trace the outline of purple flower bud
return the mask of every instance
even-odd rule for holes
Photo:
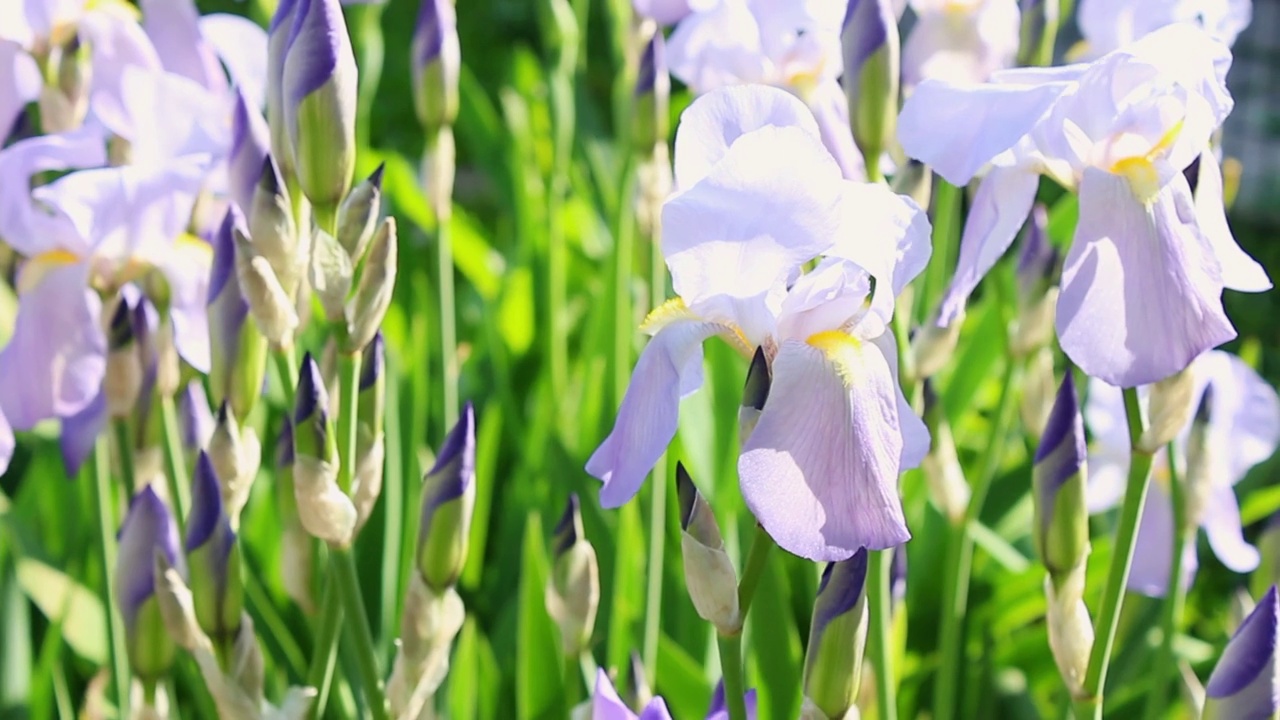
[[[237,416],[247,417],[261,394],[265,373],[267,342],[255,323],[248,322],[250,307],[242,291],[238,275],[236,233],[245,234],[245,219],[240,209],[233,203],[228,210],[213,240],[213,257],[207,304],[210,336],[210,384],[216,401],[230,403]]]
[[[1059,254],[1056,248],[1050,243],[1047,230],[1048,214],[1046,207],[1041,203],[1036,203],[1027,222],[1017,266],[1017,274],[1021,298],[1034,301],[1042,294],[1051,282],[1059,260]]]
[[[475,496],[475,416],[472,404],[467,401],[460,418],[448,435],[431,470],[426,475],[423,482],[417,561],[419,572],[428,586],[437,591],[442,591],[455,583],[465,562]]]
[[[267,100],[267,120],[269,128],[271,153],[276,157],[284,173],[288,176],[294,175],[294,165],[285,121],[283,81],[285,63],[294,21],[299,7],[303,0],[281,0],[269,24],[268,37]]]
[[[843,717],[853,704],[858,691],[867,624],[866,596],[865,589],[868,570],[868,550],[862,547],[848,560],[828,564],[824,571],[815,601],[806,656],[803,684],[805,698],[829,717]]]
[[[196,617],[201,628],[217,643],[233,642],[239,626],[243,607],[243,587],[240,577],[240,561],[235,535],[226,512],[220,483],[209,456],[201,450],[197,459],[193,481],[191,509],[184,546],[190,565],[190,582]]]
[[[849,0],[842,29],[843,83],[855,141],[862,152],[867,166],[872,167],[879,163],[881,153],[894,135],[898,106],[900,51],[896,16],[890,0]]]
[[[184,447],[189,450],[196,451],[204,448],[215,427],[215,421],[203,386],[197,379],[186,384],[179,396],[178,403],[179,416]]]
[[[1051,576],[1062,577],[1084,562],[1089,550],[1088,531],[1088,514],[1085,502],[1085,487],[1087,451],[1083,420],[1075,390],[1072,372],[1068,368],[1056,398],[1035,456],[1033,475],[1035,525],[1034,542],[1041,557]]]
[[[135,496],[119,533],[119,548],[116,566],[116,599],[125,623],[127,648],[131,667],[138,676],[145,679],[156,679],[171,667],[175,652],[173,642],[168,638],[156,603],[152,602],[155,592],[155,558],[160,553],[169,565],[177,565],[179,559],[177,527],[164,503],[151,487],[147,486]]]
[[[1276,659],[1277,645],[1280,640],[1280,599],[1273,584],[1231,638],[1219,659],[1205,686],[1206,696],[1202,716],[1203,720],[1217,720],[1274,717],[1280,709],[1280,679],[1277,675]]]
[[[458,79],[461,61],[456,24],[456,12],[450,0],[422,0],[412,43],[412,67],[415,107],[420,121],[430,134],[455,121],[458,110]]]
[[[706,715],[706,720],[729,720],[730,716],[727,705],[723,679],[716,684],[711,703]],[[754,720],[758,714],[758,706],[757,693],[755,689],[748,689],[744,695],[744,703],[748,720]]]

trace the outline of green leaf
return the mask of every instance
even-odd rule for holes
[[[513,355],[520,356],[528,352],[532,346],[535,335],[534,297],[532,272],[525,266],[519,266],[508,272],[503,280],[503,289],[497,311],[497,321],[502,337]]]
[[[674,718],[702,718],[710,704],[712,685],[708,683],[701,665],[673,640],[664,633],[659,637],[657,672],[654,690],[666,700]]]
[[[497,716],[497,703],[500,681],[499,668],[491,647],[484,635],[478,628],[474,617],[469,615],[460,633],[448,678],[448,706],[453,720],[489,720]]]
[[[546,552],[540,516],[534,511],[529,513],[526,521],[519,595],[519,642],[517,646],[517,705],[518,717],[539,720],[564,717],[560,673],[560,656],[556,626],[546,612],[544,595],[549,575],[549,563]]]
[[[69,646],[79,655],[92,663],[104,664],[107,656],[106,637],[106,617],[104,607],[98,596],[57,569],[33,559],[23,558],[17,562],[17,580],[24,592],[40,609],[51,622],[62,623],[62,632]]]
[[[773,552],[770,556],[752,606],[749,618],[752,631],[746,639],[745,655],[754,659],[756,668],[755,685],[758,692],[762,717],[790,718],[798,716],[800,708],[803,654],[801,642],[792,609],[785,565],[791,558],[782,552]]]

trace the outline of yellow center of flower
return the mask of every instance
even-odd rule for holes
[[[64,249],[55,249],[43,252],[33,257],[24,265],[20,274],[17,279],[17,289],[20,294],[25,293],[35,288],[48,272],[60,267],[77,263],[82,259],[74,253]]]
[[[1183,121],[1179,120],[1144,154],[1125,157],[1113,162],[1109,171],[1122,176],[1128,181],[1135,196],[1146,205],[1152,203],[1160,190],[1160,176],[1154,162],[1165,154],[1176,140],[1183,127]]]
[[[834,364],[846,387],[852,386],[857,380],[864,363],[864,347],[862,341],[843,331],[833,330],[816,333],[807,339],[807,343],[824,354],[828,360]]]
[[[703,322],[702,318],[689,309],[683,298],[677,297],[666,301],[650,312],[640,325],[640,331],[652,335],[674,322],[683,321]],[[737,350],[747,357],[751,357],[753,350],[741,328],[732,323],[715,323],[724,328],[718,334],[727,341]]]

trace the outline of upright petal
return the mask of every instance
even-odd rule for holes
[[[820,131],[812,112],[795,96],[783,90],[760,85],[745,85],[719,89],[696,99],[681,116],[674,144],[675,160],[674,172],[677,188],[682,190],[691,187],[710,173],[729,151],[731,146],[742,136],[767,126],[797,127],[820,140]],[[667,45],[668,59],[673,55],[673,39]]]
[[[1153,597],[1162,597],[1167,590],[1170,576],[1175,528],[1170,497],[1161,482],[1153,482],[1150,486],[1137,532],[1135,554],[1128,581],[1128,589]],[[1198,566],[1194,541],[1184,544],[1183,563],[1183,586],[1190,586]]]
[[[626,705],[619,696],[604,668],[598,668],[596,679],[591,701],[591,720],[636,720],[636,715]]]
[[[1055,322],[1063,351],[1088,374],[1126,388],[1151,383],[1184,369],[1200,353],[1235,337],[1235,331],[1223,310],[1221,299],[1223,285],[1209,243],[1197,226],[1186,180],[1177,174],[1148,206],[1138,202],[1125,178],[1089,167],[1080,188],[1080,216],[1073,245],[1066,260]]]
[[[143,26],[166,71],[183,76],[216,93],[224,93],[227,89],[227,80],[215,52],[202,35],[199,24],[199,13],[193,0],[140,0],[140,6],[143,13]]]
[[[210,348],[209,321],[206,304],[211,277],[212,251],[210,244],[193,235],[181,235],[155,260],[169,282],[170,296],[170,315],[173,323],[174,343],[179,355],[196,370],[206,374],[210,367]]]
[[[1271,289],[1272,285],[1265,269],[1236,243],[1227,221],[1223,198],[1223,181],[1221,169],[1215,154],[1210,148],[1200,155],[1198,182],[1194,192],[1196,216],[1202,231],[1208,240],[1221,267],[1222,278],[1225,286],[1235,290],[1247,292],[1261,292]]]
[[[773,329],[773,315],[788,277],[803,263],[823,252],[831,244],[840,220],[840,170],[817,138],[796,127],[766,127],[739,137],[705,177],[667,201],[662,211],[663,247],[675,289],[695,313],[710,320],[738,324],[752,345],[760,343]]]
[[[716,324],[686,319],[672,322],[657,332],[640,355],[611,432],[592,455],[586,466],[587,472],[603,481],[599,502],[606,508],[620,507],[637,493],[645,478],[676,433],[679,399],[700,387],[702,380],[702,341],[724,328]]]
[[[91,49],[93,73],[90,92],[90,113],[109,129],[124,136],[132,113],[127,107],[124,78],[128,73],[139,71],[158,73],[164,70],[158,54],[142,27],[131,17],[123,13],[104,11],[86,13],[80,20],[79,29]]]
[[[1256,569],[1261,559],[1258,550],[1244,539],[1239,506],[1233,489],[1228,486],[1218,486],[1211,489],[1205,505],[1202,523],[1214,553],[1225,566],[1237,573],[1246,573]]]
[[[261,179],[265,160],[270,150],[270,130],[258,106],[247,99],[244,87],[237,87],[235,107],[233,113],[231,142],[228,159],[228,178],[231,197],[245,215],[252,211],[254,194]]]
[[[690,14],[692,5],[706,4],[696,0],[692,3],[688,0],[632,0],[633,8],[638,16],[654,19],[661,26],[674,25]]]
[[[920,466],[931,447],[932,440],[929,430],[921,416],[917,414],[903,392],[899,376],[898,352],[895,337],[890,333],[884,333],[870,341],[878,347],[884,356],[890,370],[897,397],[897,412],[903,442],[902,447],[900,473]]]
[[[1008,82],[966,86],[927,80],[920,84],[904,104],[898,123],[900,142],[907,155],[930,165],[947,181],[957,185],[967,184],[980,168],[1001,153],[1013,147],[1019,139],[1029,133],[1071,83],[1062,81],[1048,81],[1041,84],[1023,84]]]
[[[759,83],[764,81],[769,68],[761,42],[761,28],[751,8],[745,2],[717,2],[709,11],[695,13],[681,21],[670,36],[668,45],[671,73],[698,94],[709,93],[717,89],[745,83]]]
[[[0,143],[4,142],[25,105],[39,97],[41,82],[39,70],[34,59],[16,41],[0,39]]]
[[[105,371],[106,339],[99,323],[101,300],[88,287],[88,266],[84,264],[55,264],[56,260],[33,260],[24,267],[18,283],[22,291],[12,337],[0,354],[0,376],[7,380],[0,384],[0,408],[15,428],[25,430],[46,418],[71,416],[85,408],[99,392]]]
[[[1039,175],[1019,166],[995,166],[981,181],[965,222],[957,267],[951,283],[943,299],[938,322],[943,326],[948,326],[960,317],[969,296],[981,280],[1010,246],[1030,212],[1039,183]]]
[[[265,100],[268,57],[267,34],[260,26],[247,18],[227,13],[217,13],[203,16],[198,20],[201,34],[226,67],[232,83],[239,88],[255,108],[261,108]]]
[[[877,346],[834,332],[816,336],[807,343],[786,341],[775,359],[773,386],[757,425],[745,445],[738,464],[742,492],[748,507],[779,545],[790,552],[816,561],[848,560],[859,548],[882,549],[904,543],[910,536],[904,521],[897,485],[903,443],[892,375],[886,359]]]

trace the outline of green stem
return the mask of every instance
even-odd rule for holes
[[[360,352],[349,354],[340,354],[338,360],[340,410],[337,419],[338,446],[340,462],[338,484],[343,493],[350,494],[353,482],[357,450],[357,422],[359,391],[359,379],[362,357]]]
[[[572,82],[573,74],[572,64],[556,69],[549,82],[553,129],[553,163],[548,183],[547,282],[547,299],[549,316],[548,355],[553,394],[558,397],[562,395],[567,383],[567,342],[565,320],[568,251],[564,219],[564,201],[569,189],[568,165],[570,161],[575,120]]]
[[[118,418],[112,421],[112,428],[116,445],[117,458],[123,478],[126,491],[131,494],[137,491],[133,444],[127,418]]]
[[[186,460],[182,445],[181,434],[174,402],[172,396],[163,396],[160,402],[163,431],[164,454],[166,463],[166,474],[171,502],[173,503],[180,535],[185,538],[185,527],[187,511],[190,506],[189,497],[189,480],[186,470]]]
[[[960,188],[939,178],[935,185],[933,203],[933,214],[932,255],[927,267],[920,298],[916,305],[919,313],[917,319],[922,322],[926,321],[929,313],[934,312],[936,303],[943,293],[947,281],[948,273],[952,265],[950,261],[951,249],[958,235],[958,224],[960,205]]]
[[[315,688],[317,692],[312,708],[312,718],[318,718],[323,716],[331,686],[336,657],[338,633],[342,620],[342,606],[335,588],[335,580],[333,574],[329,573],[326,578],[321,603],[321,611],[314,640],[313,654],[306,678],[307,686]]]
[[[718,634],[718,645],[721,663],[726,704],[730,720],[747,720],[744,695],[742,646],[742,634],[732,635]]]
[[[758,524],[741,575],[738,588],[739,606],[739,613],[744,623],[763,573],[770,551],[774,547],[775,543],[772,538],[762,526]]]
[[[582,677],[580,666],[580,655],[576,656],[570,653],[566,653],[563,660],[564,706],[570,708],[575,706],[580,702],[581,696],[580,692]]]
[[[354,645],[354,657],[364,691],[368,715],[375,720],[388,720],[389,714],[381,674],[378,666],[377,653],[370,630],[362,596],[354,556],[349,548],[334,549],[331,554],[331,566],[343,609],[349,621],[345,623],[348,641]]]
[[[1077,720],[1102,717],[1103,699],[1105,681],[1133,555],[1138,527],[1149,484],[1153,454],[1138,449],[1139,441],[1145,429],[1136,389],[1127,387],[1123,392],[1131,446],[1130,467],[1106,586],[1095,624],[1095,638],[1084,682],[1082,697],[1075,701]]]
[[[1165,680],[1176,668],[1173,645],[1180,626],[1186,598],[1182,557],[1191,529],[1187,527],[1187,513],[1185,491],[1181,484],[1176,465],[1173,444],[1167,446],[1166,455],[1169,474],[1169,490],[1172,509],[1174,531],[1168,585],[1163,603],[1161,623],[1162,633],[1161,649],[1156,662],[1156,678],[1149,691],[1143,717],[1151,719],[1159,718],[1164,709],[1166,684]]]
[[[661,625],[661,606],[664,571],[667,503],[666,455],[659,459],[655,466],[651,483],[649,539],[646,596],[642,660],[647,671],[656,675],[656,667]]]
[[[89,469],[94,485],[94,509],[97,516],[100,534],[97,548],[103,568],[103,575],[101,591],[107,618],[108,659],[110,670],[110,682],[111,694],[121,717],[128,717],[129,679],[124,631],[121,617],[112,592],[112,582],[116,561],[116,522],[111,484],[108,439],[99,436],[90,459]]]
[[[299,369],[295,349],[291,346],[287,348],[273,348],[272,357],[275,363],[286,401],[286,406],[292,413],[293,399],[297,387]]]
[[[934,717],[938,720],[948,720],[954,716],[958,694],[958,682],[963,670],[963,627],[969,594],[973,549],[973,538],[969,528],[979,517],[991,484],[1003,458],[1004,442],[1012,421],[1015,403],[1015,386],[1021,370],[1018,363],[1011,361],[1006,364],[996,413],[985,447],[978,473],[971,487],[971,496],[962,522],[951,524],[944,571],[942,627],[940,633],[940,666],[936,681],[934,701]]]
[[[446,427],[452,427],[457,421],[460,370],[457,349],[456,326],[456,295],[454,279],[454,265],[450,227],[452,211],[450,193],[432,193],[437,224],[437,276],[441,317],[440,325],[443,381],[444,417]],[[441,129],[431,142],[438,147],[443,133],[452,133],[452,128]],[[430,162],[444,162],[443,157],[436,152]],[[435,172],[437,178],[445,176],[445,172]],[[446,141],[452,146],[452,138]]]
[[[877,704],[880,720],[897,720],[896,682],[892,659],[892,607],[890,574],[894,549],[870,552],[868,575],[869,584],[868,595],[870,620],[869,639],[870,660],[875,670]]]

